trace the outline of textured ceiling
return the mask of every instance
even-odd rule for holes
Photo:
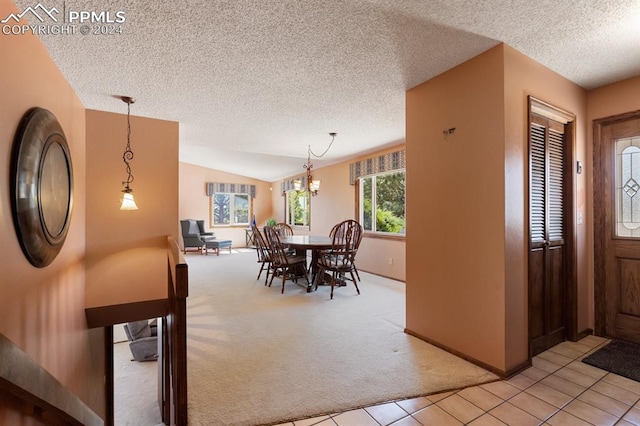
[[[40,35],[42,41],[86,108],[126,114],[126,105],[115,96],[128,95],[136,98],[131,114],[180,122],[180,161],[271,181],[302,172],[309,144],[315,153],[324,151],[331,140],[328,132],[338,132],[335,142],[323,160],[313,160],[316,167],[343,160],[363,151],[371,151],[405,140],[405,91],[500,43],[506,43],[587,89],[640,74],[640,0],[325,0],[190,0],[176,1],[91,0],[41,1],[44,6],[67,10],[126,12],[121,35]],[[20,0],[15,2],[20,10],[37,2]]]

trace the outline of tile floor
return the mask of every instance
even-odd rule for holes
[[[391,402],[361,409],[287,423],[278,426],[384,426],[388,425],[403,426],[436,425],[441,426],[468,424],[476,426],[495,425],[560,425],[564,426],[583,425],[640,425],[640,383],[582,363],[581,359],[609,341],[599,337],[589,336],[577,342],[564,342],[535,357],[532,362],[533,366],[508,380],[417,398]]]

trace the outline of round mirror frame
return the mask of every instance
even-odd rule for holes
[[[69,228],[73,203],[73,175],[70,154],[64,133],[55,116],[48,110],[41,108],[31,108],[23,117],[18,128],[14,142],[11,164],[11,192],[12,212],[17,236],[24,254],[32,265],[40,268],[49,265],[56,257],[63,245]]]

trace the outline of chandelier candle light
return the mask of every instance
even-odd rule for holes
[[[311,154],[316,158],[321,158],[328,152],[332,145],[337,134],[338,133],[332,132],[328,134],[333,138],[327,148],[322,154],[316,155],[311,149],[310,144],[308,147],[308,157],[306,162],[303,166],[306,171],[306,188],[302,188],[302,180],[297,178],[294,182],[294,189],[297,191],[305,191],[309,192],[313,196],[318,195],[318,191],[320,187],[321,181],[313,179],[312,172],[313,165],[311,162]]]
[[[127,180],[122,182],[124,188],[122,191],[121,205],[120,210],[136,210],[138,209],[133,196],[133,189],[129,187],[132,181],[133,183],[134,178],[131,172],[131,168],[129,163],[133,158],[133,153],[130,146],[130,136],[131,132],[130,119],[130,105],[136,101],[132,98],[127,96],[122,96],[121,100],[127,104],[127,142],[125,150],[122,157],[126,167],[127,176]]]

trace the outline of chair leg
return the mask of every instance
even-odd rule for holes
[[[330,297],[331,301],[333,297],[334,288],[336,280],[336,276],[337,272],[335,271],[333,271],[330,285],[331,285]]]
[[[267,281],[270,273],[273,275],[275,273],[270,263],[268,263],[267,266],[265,281],[265,286],[267,285]]]
[[[282,295],[284,293],[286,278],[288,271],[289,273],[289,268],[285,268],[287,269],[283,269],[282,276],[282,287],[281,291]]]
[[[353,270],[354,270],[357,277],[358,281],[361,281],[358,271],[355,265],[353,265]]]
[[[256,279],[257,280],[259,280],[262,272],[264,268],[265,264],[265,262],[262,262],[261,265],[261,269],[260,267],[259,273]]]
[[[268,286],[271,287],[272,282],[274,278],[276,275],[276,269],[274,269],[273,273],[272,271],[271,280],[269,282]],[[265,280],[265,284],[266,286],[266,282]]]
[[[350,270],[351,277],[355,287],[357,291],[357,294],[360,295],[360,292],[358,287],[357,282],[354,276],[354,269]],[[356,270],[356,274],[357,276],[357,272]]]

